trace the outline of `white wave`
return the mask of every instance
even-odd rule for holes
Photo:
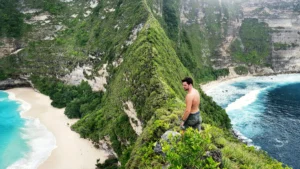
[[[300,83],[300,74],[284,74],[282,75],[268,76],[250,77],[245,80],[239,80],[241,81],[236,80],[232,81],[226,81],[222,82],[217,85],[216,85],[208,91],[205,93],[212,97],[219,105],[221,100],[229,99],[228,96],[230,97],[230,96],[238,94],[244,94],[248,93],[253,90],[261,89],[261,87],[256,84],[261,83],[270,84],[270,85],[274,84],[281,85],[295,83]],[[248,83],[246,88],[242,90],[234,86],[231,85],[238,82],[244,82]]]
[[[10,99],[8,100],[13,100],[18,102],[20,105],[18,111],[19,111],[22,118],[27,119],[29,118],[25,118],[23,115],[24,113],[31,109],[31,105],[25,101],[21,99],[17,99],[14,93],[13,93],[6,91],[5,92],[9,94],[8,98]]]
[[[13,164],[6,169],[35,169],[47,159],[51,154],[52,150],[56,148],[56,140],[53,134],[47,130],[47,128],[43,125],[42,125],[38,119],[27,119],[25,125],[26,126],[22,129],[23,131],[22,138],[26,140],[31,150],[25,156],[25,157],[17,161]]]
[[[250,77],[246,79],[226,82],[222,82],[210,89],[207,93],[210,96],[220,105],[224,107],[230,118],[234,129],[236,131],[240,130],[250,138],[248,138],[239,132],[238,133],[238,137],[249,145],[255,146],[258,150],[260,147],[253,145],[251,138],[262,133],[263,133],[263,128],[259,125],[265,106],[262,99],[261,103],[250,106],[249,105],[257,100],[259,95],[262,94],[262,95],[267,94],[270,90],[286,85],[296,83],[300,83],[300,74],[283,74],[285,75],[266,76],[254,77]],[[282,146],[283,142],[277,139],[276,142],[278,146]]]
[[[249,138],[245,136],[239,131],[234,129],[233,131],[239,140],[248,145],[248,146],[252,146],[256,148],[258,150],[262,147],[254,145],[252,140]]]
[[[255,102],[258,96],[261,91],[262,90],[256,90],[252,91],[244,96],[238,99],[234,102],[232,103],[227,106],[226,111],[237,110],[237,109],[241,109],[254,102]]]
[[[286,140],[281,140],[277,138],[274,139],[276,143],[275,146],[279,148],[280,147],[282,147],[290,141]]]
[[[3,91],[8,94],[8,99],[11,100],[16,100],[16,98],[15,94],[7,91]]]
[[[31,105],[25,101],[20,99],[16,98],[14,93],[12,93],[5,91],[5,92],[9,94],[8,98],[11,100],[14,100],[20,103],[19,111],[22,118],[25,119],[25,127],[21,129],[22,133],[22,137],[30,148],[30,152],[29,152],[21,159],[17,161],[8,167],[7,169],[34,169],[38,168],[39,165],[46,161],[46,160],[51,154],[52,150],[53,150],[57,147],[56,144],[56,139],[54,135],[49,131],[47,129],[44,125],[40,123],[39,119],[35,118],[23,117],[23,113],[31,109]]]
[[[245,136],[239,131],[235,129],[233,130],[235,134],[236,136],[237,134],[237,138],[244,143],[249,146],[252,146],[256,148],[256,149],[260,149],[261,147],[254,145],[252,140],[249,138],[248,138]]]

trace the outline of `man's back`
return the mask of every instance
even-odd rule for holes
[[[197,113],[199,110],[200,99],[200,95],[198,91],[195,89],[193,89],[191,93],[187,94],[191,96],[188,97],[192,97],[192,103],[191,110],[191,114]]]

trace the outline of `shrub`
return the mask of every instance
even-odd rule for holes
[[[234,70],[238,75],[247,75],[248,73],[248,69],[246,67],[242,66],[237,66],[239,67],[235,67]]]
[[[213,157],[205,157],[205,155],[206,151],[210,150],[210,144],[211,140],[209,135],[204,133],[200,133],[196,130],[189,128],[183,135],[181,140],[177,137],[170,138],[170,143],[166,142],[167,141],[163,142],[163,151],[166,155],[166,160],[169,164],[170,162],[170,167],[171,169],[176,168],[176,169],[180,168],[209,169],[213,169],[218,168],[219,163],[215,162],[212,158]],[[177,140],[179,139],[180,141]]]

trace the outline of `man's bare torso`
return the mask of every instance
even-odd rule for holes
[[[198,91],[195,89],[194,89],[190,92],[192,93],[188,93],[189,97],[193,98],[192,99],[191,114],[197,113],[199,110],[200,99],[200,95]]]

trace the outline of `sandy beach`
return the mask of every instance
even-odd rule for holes
[[[30,104],[31,106],[30,110],[21,115],[24,117],[31,118],[38,118],[43,125],[52,133],[53,133],[56,139],[56,144],[57,148],[54,149],[48,159],[37,168],[42,169],[94,169],[97,159],[100,159],[100,162],[104,162],[107,158],[108,154],[104,150],[96,149],[91,142],[85,139],[81,138],[77,132],[71,131],[70,126],[77,121],[73,119],[68,119],[64,114],[64,109],[58,109],[51,106],[51,101],[49,97],[34,91],[32,88],[16,88],[14,89],[7,90],[7,92],[15,94],[17,100],[22,100]]]
[[[229,77],[231,76],[223,78],[213,81],[210,82],[205,84],[200,84],[201,89],[206,93],[208,91],[214,88],[219,85],[221,84],[219,83],[231,83],[233,82],[245,80],[250,78],[254,76],[248,75],[246,76],[235,76]]]

